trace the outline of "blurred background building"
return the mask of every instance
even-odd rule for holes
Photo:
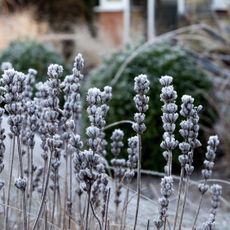
[[[135,43],[141,40],[149,40],[160,34],[173,30],[181,26],[188,25],[199,21],[215,20],[215,17],[229,17],[230,13],[230,0],[99,0],[79,1],[69,0],[65,1],[59,0],[49,0],[33,1],[25,0],[0,0],[1,11],[0,22],[1,30],[0,49],[6,47],[11,40],[27,38],[35,38],[52,44],[61,49],[67,59],[71,58],[74,50],[78,49],[82,52],[87,53],[94,49],[96,56],[91,58],[97,63],[99,60],[97,55],[107,54],[115,48],[119,48],[128,43]]]

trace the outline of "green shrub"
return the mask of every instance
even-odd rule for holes
[[[133,120],[133,115],[136,111],[133,101],[133,78],[142,73],[148,75],[150,82],[150,108],[146,115],[146,122],[147,130],[143,136],[143,161],[142,163],[144,168],[150,168],[156,170],[161,170],[165,164],[162,154],[162,150],[159,146],[159,142],[161,141],[163,132],[161,120],[161,108],[162,104],[159,99],[160,89],[159,78],[163,75],[170,75],[174,77],[174,86],[178,93],[178,97],[177,101],[180,105],[180,99],[183,94],[189,94],[196,98],[195,105],[202,104],[205,109],[201,116],[201,124],[208,125],[212,124],[215,115],[210,106],[206,106],[207,102],[204,97],[202,92],[209,93],[212,87],[204,71],[198,65],[194,59],[182,48],[178,46],[172,46],[168,44],[159,43],[154,45],[137,56],[126,68],[117,82],[113,87],[113,97],[110,106],[110,112],[108,118],[108,124],[118,120],[129,119]],[[90,76],[89,84],[98,87],[102,87],[107,84],[109,85],[119,67],[134,50],[130,47],[125,50],[115,53],[108,59],[96,70]],[[199,149],[196,155],[195,164],[201,163],[202,158],[198,152],[205,152],[205,147]],[[132,128],[127,124],[121,126],[128,136],[132,135]],[[204,142],[205,136],[204,131],[200,135],[200,140]],[[178,162],[177,160],[178,152],[174,156],[174,163]],[[111,130],[109,130],[108,137],[109,137]],[[178,134],[177,138],[182,139]],[[179,169],[179,163],[176,164]]]
[[[47,69],[50,64],[55,63],[59,64],[64,65],[64,69],[68,69],[66,65],[65,67],[64,61],[62,55],[58,53],[50,47],[43,45],[43,44],[36,41],[30,40],[26,40],[24,41],[14,41],[10,43],[9,47],[2,51],[0,55],[0,63],[5,62],[11,62],[16,70],[26,73],[29,68],[33,68],[37,70],[38,71],[38,75],[36,81],[42,81],[46,80],[47,76]]]

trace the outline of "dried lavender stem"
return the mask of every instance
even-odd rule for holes
[[[46,195],[48,188],[49,179],[50,175],[51,164],[52,156],[52,150],[50,156],[49,160],[48,165],[47,175],[45,180],[44,189],[40,205],[39,210],[37,216],[35,220],[35,222],[33,226],[32,230],[35,230],[36,227],[39,219],[42,212],[43,206],[45,201]]]
[[[184,174],[184,168],[181,168],[180,177],[178,192],[177,202],[176,207],[175,220],[174,218],[173,230],[177,229],[176,228],[178,215],[179,210],[180,202],[181,197],[182,189]]]
[[[22,200],[23,216],[23,222],[24,230],[27,230],[27,219],[26,202],[26,194],[25,190],[21,190],[22,192]],[[23,178],[24,178],[23,166],[22,155],[20,141],[20,139],[18,135],[17,136],[18,151],[19,159],[20,173],[20,177]]]
[[[134,230],[136,229],[137,222],[139,209],[140,198],[141,188],[141,135],[139,134],[137,134],[138,140],[138,161],[137,178],[137,198],[136,209],[134,225]]]
[[[30,173],[29,171],[30,175],[30,184],[29,199],[29,213],[31,213],[32,198],[33,186],[33,148],[31,148],[31,152],[30,157],[31,155],[30,160]],[[28,217],[28,225],[30,221],[30,214]]]
[[[121,225],[121,229],[125,229],[126,223],[127,210],[129,197],[129,186],[126,191],[126,195],[123,208],[122,214]],[[123,224],[123,218],[124,220],[124,227],[122,226]]]
[[[115,122],[110,124],[106,126],[105,126],[103,130],[105,130],[118,125],[123,124],[131,124],[131,126],[134,122],[130,120],[120,120],[122,121]]]
[[[88,228],[89,216],[90,201],[91,197],[91,185],[90,183],[88,194],[87,204],[86,215],[86,224],[85,222],[86,226],[85,230],[86,230],[90,229]]]
[[[8,182],[9,180],[7,193],[6,204],[6,212],[4,224],[4,230],[7,230],[8,228],[8,218],[9,208],[11,187],[12,178],[13,166],[14,161],[15,147],[15,138],[16,140],[14,133],[13,136],[13,148],[11,153],[10,166],[10,172]]]
[[[70,195],[69,199],[70,207],[69,206],[70,211],[69,209],[68,222],[68,226],[69,230],[71,227],[71,221],[72,205],[72,156],[70,153],[69,162],[69,168],[70,172],[69,179],[69,197]]]
[[[107,198],[106,210],[105,217],[105,226],[104,230],[107,230],[107,226],[108,214],[108,209],[109,205],[110,195],[111,190],[109,187]]]
[[[195,230],[196,222],[199,214],[203,199],[204,194],[202,194],[200,198],[199,204],[198,207],[194,221],[193,225],[192,230]]]
[[[102,227],[100,219],[98,217],[95,212],[91,201],[90,203],[91,209],[94,216],[98,222],[100,230],[102,230]]]
[[[67,208],[67,204],[68,188],[67,174],[68,166],[68,159],[67,148],[67,144],[65,141],[65,152],[66,156],[65,161],[65,182],[64,197],[64,203],[63,218],[63,230],[65,229],[66,214]]]
[[[190,176],[187,175],[185,187],[184,198],[183,202],[181,215],[180,218],[179,226],[179,230],[181,230],[183,219],[183,218],[185,207],[187,197],[189,185],[190,185],[189,180],[190,180]]]
[[[52,224],[50,230],[51,230],[54,223],[54,218],[56,203],[56,198],[57,188],[56,190],[57,186],[57,172],[56,170],[54,177],[55,177],[54,180],[54,185],[53,200],[53,204],[52,208],[51,221]]]

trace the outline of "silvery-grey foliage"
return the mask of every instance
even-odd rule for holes
[[[204,222],[203,229],[206,230],[214,230],[215,224],[215,220],[217,212],[217,210],[220,204],[220,198],[222,194],[222,186],[221,186],[217,184],[213,184],[211,187],[212,199],[211,206],[212,206],[210,215],[208,220],[205,224]]]

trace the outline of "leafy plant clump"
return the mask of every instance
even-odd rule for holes
[[[161,171],[163,167],[163,158],[159,157],[160,148],[158,144],[161,139],[162,134],[160,100],[159,101],[160,87],[158,77],[166,73],[170,75],[175,76],[174,81],[174,85],[180,98],[185,92],[195,97],[196,97],[197,102],[205,106],[205,110],[202,111],[201,118],[201,123],[210,127],[215,117],[212,108],[208,107],[203,93],[210,93],[212,87],[205,72],[199,67],[193,57],[192,57],[181,47],[168,44],[159,43],[152,46],[134,58],[127,66],[122,73],[121,77],[116,82],[113,86],[114,97],[111,102],[110,116],[108,118],[108,122],[112,122],[117,120],[121,120],[125,117],[129,119],[135,111],[135,109],[132,103],[133,95],[132,87],[133,77],[139,74],[144,73],[149,77],[151,90],[149,103],[150,107],[147,113],[146,124],[147,127],[154,127],[147,130],[143,139],[143,167]],[[89,85],[94,85],[101,88],[104,84],[110,85],[118,69],[131,53],[135,52],[133,48],[129,47],[126,50],[115,53],[110,58],[105,60],[103,64],[96,70],[91,75],[89,79]],[[121,127],[128,133],[132,132],[132,129],[126,125]],[[201,131],[200,137],[202,141],[206,141],[204,133]],[[175,154],[172,162],[177,163],[178,154]],[[200,159],[195,159],[196,163],[201,163]],[[202,147],[199,151],[203,152],[206,150]]]
[[[47,71],[48,66],[53,63],[61,64],[65,66],[65,70],[68,70],[68,67],[64,63],[62,55],[50,47],[43,45],[43,44],[33,40],[27,40],[23,41],[14,41],[10,43],[9,47],[2,51],[0,55],[0,63],[6,62],[10,62],[18,71],[27,72],[29,68],[35,69],[39,73],[36,77],[36,81],[44,81],[46,77]]]

